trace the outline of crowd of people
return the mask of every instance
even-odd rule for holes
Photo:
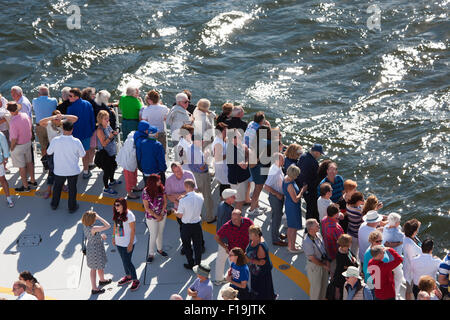
[[[366,197],[358,188],[357,182],[343,179],[338,173],[338,165],[330,160],[318,161],[325,151],[321,144],[313,144],[305,153],[302,146],[295,143],[285,146],[279,129],[272,126],[261,111],[254,113],[253,121],[245,122],[243,106],[225,103],[219,116],[210,110],[211,104],[208,99],[199,99],[196,105],[192,104],[192,95],[188,90],[178,93],[171,109],[163,104],[159,92],[151,89],[142,100],[139,87],[129,86],[116,105],[109,102],[111,95],[105,89],[96,93],[95,88],[62,88],[60,102],[50,97],[49,88],[40,85],[37,97],[30,103],[19,86],[11,87],[11,102],[0,96],[0,140],[1,152],[0,179],[9,207],[14,206],[6,177],[8,158],[19,169],[21,185],[15,192],[27,192],[37,186],[32,141],[37,137],[43,166],[48,173],[45,199],[51,198],[50,206],[54,211],[58,208],[62,191],[68,191],[68,211],[73,214],[79,207],[76,200],[78,176],[88,180],[95,165],[102,170],[103,193],[117,196],[112,209],[113,243],[123,261],[124,273],[118,285],[131,284],[131,291],[137,290],[140,285],[132,259],[136,239],[135,216],[126,204],[128,199],[141,199],[150,236],[147,263],[168,255],[163,249],[165,224],[168,215],[173,214],[178,220],[183,253],[186,258],[185,268],[196,272],[197,278],[186,292],[191,299],[213,299],[213,285],[223,286],[219,299],[272,300],[277,299],[272,278],[272,265],[267,244],[261,228],[253,224],[254,217],[266,214],[268,209],[258,203],[262,189],[268,193],[270,208],[270,239],[274,246],[285,247],[289,254],[304,253],[307,259],[306,271],[310,286],[310,299],[348,300],[399,299],[401,285],[406,284],[406,299],[448,299],[449,255],[442,260],[432,255],[433,241],[426,238],[421,244],[416,236],[421,224],[415,218],[401,224],[401,216],[395,213],[383,215],[378,212],[384,207],[374,194]],[[87,240],[86,252],[93,294],[103,293],[112,280],[105,278],[104,271],[107,260],[103,242],[107,238],[101,233],[112,225],[91,209],[83,214],[82,222]],[[216,225],[215,241],[218,245],[214,276],[210,281],[210,267],[202,262],[205,244],[201,226],[202,221]],[[24,299],[30,296],[43,299],[43,289],[30,274],[26,272],[14,285],[14,294]],[[120,197],[114,187],[123,182],[114,177],[119,165],[122,169],[127,196]],[[220,203],[214,208],[212,194],[214,177],[219,185]],[[144,188],[138,188],[138,170],[143,174]],[[172,151],[174,155],[168,178],[167,160]],[[306,205],[306,225],[302,219],[302,198]],[[282,216],[286,214],[287,232],[282,234]],[[118,149],[118,137],[121,131],[124,143]],[[298,239],[300,229],[305,229],[303,239]],[[120,122],[115,107],[119,109],[122,117]],[[227,260],[230,266],[225,273]]]

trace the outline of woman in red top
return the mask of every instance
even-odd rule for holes
[[[155,254],[155,246],[158,248],[157,252],[164,257],[168,257],[167,253],[162,250],[163,238],[163,234],[167,216],[166,206],[167,208],[167,198],[164,187],[161,181],[161,177],[157,174],[152,174],[147,178],[147,182],[142,195],[143,202],[146,214],[146,222],[150,233],[149,244],[149,255],[146,262],[152,262]]]

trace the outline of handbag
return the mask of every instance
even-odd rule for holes
[[[106,160],[107,153],[105,149],[100,149],[102,150],[97,151],[95,155],[94,162],[96,166],[102,169],[103,169],[105,162],[105,158]]]

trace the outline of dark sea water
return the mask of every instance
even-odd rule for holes
[[[296,142],[308,148],[315,142],[322,143],[326,150],[326,156],[335,160],[344,179],[355,179],[364,195],[375,194],[384,203],[383,214],[397,212],[402,215],[402,222],[415,217],[422,222],[419,238],[434,237],[440,257],[450,246],[450,186],[449,182],[450,128],[449,44],[450,26],[448,17],[450,0],[331,1],[183,1],[179,0],[151,1],[136,0],[122,1],[6,1],[0,0],[0,92],[10,100],[10,86],[20,85],[30,99],[37,96],[37,86],[48,83],[52,95],[58,97],[63,86],[80,87],[92,86],[110,91],[115,101],[129,81],[139,82],[144,92],[154,87],[163,93],[163,101],[171,106],[177,92],[186,88],[192,90],[194,103],[203,96],[211,100],[213,110],[219,111],[222,104],[227,101],[244,104],[248,121],[257,110],[264,110],[269,120],[280,127],[285,134],[285,144]],[[67,20],[75,12],[69,10],[70,5],[79,5],[81,29],[68,29]],[[373,5],[379,9],[380,29],[376,28],[377,10],[368,9]]]

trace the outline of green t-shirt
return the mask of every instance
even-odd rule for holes
[[[119,109],[121,110],[123,119],[134,119],[138,120],[139,118],[139,112],[143,105],[142,104],[140,100],[135,97],[131,96],[121,96],[119,103]]]

